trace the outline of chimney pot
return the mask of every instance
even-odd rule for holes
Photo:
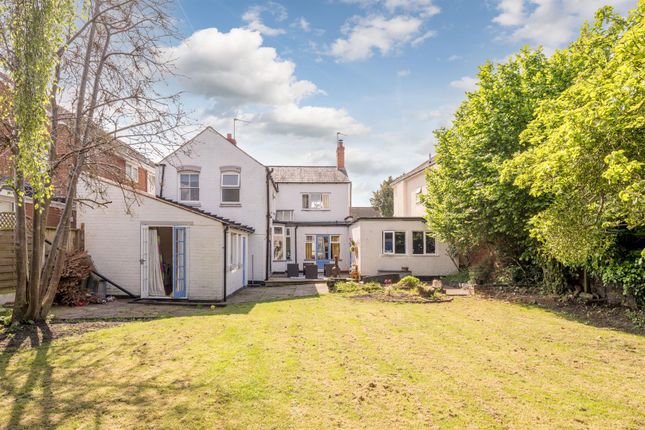
[[[336,152],[337,158],[337,168],[340,169],[345,169],[345,150],[342,139],[338,139],[337,144],[337,148]]]
[[[226,139],[231,143],[234,145],[236,145],[236,140],[233,138],[231,133],[227,133]]]

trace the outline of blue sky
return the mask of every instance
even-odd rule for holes
[[[501,61],[525,44],[535,47],[542,44],[549,53],[576,38],[579,27],[600,6],[612,3],[621,14],[636,6],[637,0],[598,1],[594,0],[368,0],[268,1],[176,0],[175,15],[179,23],[181,38],[168,51],[182,77],[175,80],[173,86],[186,92],[184,100],[193,120],[202,125],[211,125],[224,134],[232,131],[232,119],[237,116],[250,122],[237,125],[237,144],[265,164],[335,164],[335,132],[345,132],[346,163],[354,188],[354,206],[368,205],[371,193],[385,177],[398,175],[422,162],[434,150],[433,130],[448,124],[465,91],[475,88],[477,67],[487,60]]]

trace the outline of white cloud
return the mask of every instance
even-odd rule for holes
[[[371,57],[376,49],[383,55],[390,53],[392,49],[406,42],[410,42],[421,27],[422,23],[421,19],[403,16],[397,16],[390,19],[383,16],[371,16],[365,18],[355,17],[351,26],[346,25],[342,32],[347,34],[347,38],[339,38],[332,45],[330,53],[340,61],[350,61],[363,60]]]
[[[341,130],[345,133],[351,135],[359,135],[368,132],[368,128],[351,117],[345,109],[340,109],[328,107],[308,106],[298,106],[294,104],[280,106],[272,111],[262,115],[259,121],[264,124],[264,129],[273,134],[288,134],[302,136],[320,137],[333,135],[337,131]]]
[[[458,61],[463,59],[463,57],[459,55],[454,54],[454,55],[449,56],[447,59],[447,61],[452,62]]]
[[[303,17],[299,17],[295,22],[296,27],[300,29],[305,32],[310,32],[311,30],[311,26],[309,22]]]
[[[466,91],[473,91],[477,89],[477,84],[478,80],[475,78],[469,76],[465,76],[460,79],[450,82],[449,85],[454,88],[460,89]]]
[[[408,69],[404,69],[402,70],[398,70],[397,72],[397,76],[400,77],[405,77],[410,75],[410,70]]]
[[[634,0],[500,0],[497,7],[500,12],[492,21],[508,30],[502,36],[516,42],[525,41],[535,45],[543,45],[548,52],[555,50],[575,38],[579,28],[585,20],[593,19],[594,11],[605,5],[614,6],[618,12],[625,13],[629,8],[634,6]]]
[[[388,54],[393,50],[408,44],[415,46],[422,44],[427,39],[436,35],[435,31],[423,29],[427,19],[439,13],[440,9],[434,5],[433,0],[341,0],[347,3],[356,4],[368,11],[367,16],[354,16],[347,20],[341,29],[344,36],[336,39],[329,50],[329,54],[342,62],[348,62],[369,59],[377,51],[384,56]]]
[[[422,35],[412,40],[411,45],[414,47],[418,46],[430,38],[436,36],[436,31],[432,30],[428,31]]]
[[[272,2],[268,2],[264,5],[255,5],[248,8],[242,16],[242,20],[247,23],[247,28],[253,31],[256,31],[267,36],[277,36],[285,33],[286,31],[280,28],[273,28],[265,25],[262,19],[262,14],[266,12],[273,16],[277,22],[281,22],[287,19],[287,11],[285,7],[278,3]]]
[[[294,74],[295,66],[293,62],[280,59],[274,48],[262,46],[263,42],[262,36],[257,32],[246,29],[236,28],[227,33],[223,33],[214,28],[209,28],[194,33],[175,47],[168,48],[164,54],[169,58],[174,59],[178,72],[187,77],[185,84],[191,92],[234,106],[240,106],[250,103],[273,105],[295,103],[306,97],[319,92],[317,86],[310,81],[297,79]]]

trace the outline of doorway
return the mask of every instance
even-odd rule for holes
[[[169,298],[182,299],[187,298],[187,279],[186,275],[187,249],[187,240],[186,227],[180,226],[142,226],[141,239],[141,289],[142,297],[153,298]]]

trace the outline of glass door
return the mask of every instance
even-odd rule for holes
[[[187,298],[186,273],[186,248],[187,244],[186,231],[186,227],[173,227],[173,298]]]
[[[316,263],[319,269],[323,269],[325,264],[331,263],[331,258],[330,235],[316,235]]]

